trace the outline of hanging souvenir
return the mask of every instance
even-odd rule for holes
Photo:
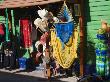
[[[22,41],[23,44],[22,44],[24,48],[29,48],[30,47],[32,43],[30,35],[31,33],[32,28],[31,27],[30,23],[28,19],[21,19],[20,22],[20,29],[21,33]]]
[[[109,58],[108,60],[109,56],[108,49],[108,44],[105,42],[107,42],[107,38],[109,38],[105,35],[107,34],[106,31],[107,33],[106,29],[107,31],[107,26],[105,22],[103,20],[102,25],[102,26],[98,31],[97,37],[98,41],[95,45],[96,47],[96,51],[95,49],[96,55],[96,70],[98,75],[103,76],[108,76],[109,74]]]
[[[42,10],[38,10],[38,16],[39,14],[40,18],[35,19],[34,24],[36,25],[36,29],[40,28],[41,31],[44,32],[49,30],[48,25],[48,20],[47,22],[48,18],[44,16],[46,16],[48,12],[48,11],[44,9]]]
[[[64,68],[69,68],[72,64],[75,58],[77,58],[77,51],[76,53],[77,48],[78,34],[78,29],[74,23],[74,21],[72,15],[69,10],[65,2],[64,3],[60,12],[58,15],[59,22],[57,23],[55,23],[55,29],[51,29],[51,41],[50,43],[52,47],[53,45],[53,56],[57,61],[60,65],[61,66]]]
[[[6,15],[6,41],[9,41],[9,30],[8,21],[9,23],[8,16],[8,11],[7,7],[5,11]]]
[[[44,49],[45,51],[46,45],[46,40],[48,36],[48,32],[45,32],[41,37],[39,42],[38,40],[35,44],[35,48],[36,46],[37,50],[39,45],[43,45],[43,54],[45,57]]]
[[[4,31],[4,24],[0,24],[0,35],[4,35],[5,34]]]
[[[41,36],[40,41],[43,46],[46,42],[48,36],[48,32],[46,32]]]
[[[66,23],[61,23],[55,24],[57,35],[60,39],[62,41],[60,42],[67,43],[68,42],[70,37],[72,36],[73,32],[74,26],[73,22],[70,22]]]
[[[35,26],[36,24],[36,29],[38,29],[38,28],[43,32],[47,31],[48,29],[49,31],[48,24],[47,20],[43,20],[39,18],[37,18],[34,22]]]
[[[59,23],[55,23],[55,27],[56,29],[57,35],[60,39],[62,43],[67,43],[70,37],[70,35],[71,37],[75,26],[73,22],[73,18],[71,13],[68,8],[65,2],[64,1],[64,5],[63,5],[61,10],[59,14],[58,15],[58,16],[60,22]]]

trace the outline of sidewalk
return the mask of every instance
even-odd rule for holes
[[[43,71],[39,71],[25,72],[21,72],[17,69],[18,70],[9,71],[4,69],[0,69],[0,82],[48,82],[50,81],[46,79],[48,78],[44,77],[44,72]],[[75,77],[70,77],[66,78],[56,78],[52,79],[52,81],[50,82],[77,82],[77,78]]]

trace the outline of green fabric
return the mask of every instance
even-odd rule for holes
[[[9,41],[9,32],[8,19],[8,11],[7,7],[5,11],[6,15],[6,41]]]
[[[20,42],[20,21],[19,19],[19,24],[16,29],[17,35]]]
[[[2,43],[0,43],[0,50],[2,46]]]
[[[98,53],[96,53],[96,68],[97,74],[101,75],[102,76],[108,76],[109,74],[109,59],[108,61],[109,58],[108,53],[103,55],[104,54]],[[101,53],[102,50],[105,51],[103,50],[107,51],[108,49],[107,43],[106,45],[105,42],[107,40],[108,39],[103,39],[105,40],[105,41],[101,41],[103,40],[102,39],[98,39],[98,42],[96,42],[95,48],[99,50]],[[102,34],[105,35],[105,33]]]
[[[15,31],[14,20],[14,12],[15,11],[11,10],[12,22],[12,28],[13,34],[15,37]]]
[[[28,49],[26,49],[26,51],[23,57],[26,58],[30,58],[30,54]]]

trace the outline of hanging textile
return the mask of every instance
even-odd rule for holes
[[[69,22],[67,23],[59,23],[55,24],[57,35],[57,37],[59,37],[61,41],[61,42],[66,43],[67,43],[69,39],[72,35],[74,27],[74,26],[73,22]]]
[[[109,76],[109,57],[108,48],[107,39],[108,37],[106,35],[106,30],[103,28],[100,28],[98,31],[97,38],[98,42],[95,44],[96,48],[95,52],[96,50],[96,70],[98,75],[105,76]],[[104,22],[103,24],[102,22],[102,27],[103,27]],[[104,24],[104,26],[105,26],[105,25]]]
[[[68,42],[66,43],[68,44],[64,44],[64,48],[62,48],[62,44],[60,40],[56,35],[56,34],[55,30],[52,30],[51,33],[51,46],[53,46],[53,56],[57,61],[63,68],[69,68],[73,62],[76,57],[77,59],[77,52],[76,54],[77,48],[78,35],[78,31],[77,28],[75,28],[73,33]]]
[[[22,44],[24,48],[29,48],[30,47],[32,43],[30,35],[31,33],[32,28],[31,27],[30,23],[28,19],[21,19],[20,22],[20,29],[21,33],[22,41],[23,44]]]
[[[16,61],[16,56],[14,46],[13,48],[14,44],[12,42],[8,41],[8,43],[7,41],[3,42],[2,47],[2,48],[4,55],[4,59],[3,57],[4,61],[3,60],[4,64],[3,62],[4,67],[7,67],[12,69],[15,68],[16,63],[15,65]]]
[[[24,50],[26,51],[24,54],[23,58],[28,58],[26,59],[30,58],[30,54],[28,49]]]
[[[55,23],[55,29],[53,30],[51,30],[51,46],[53,46],[53,55],[54,57],[60,65],[64,68],[69,68],[72,64],[75,58],[77,58],[77,51],[76,53],[77,49],[78,33],[78,29],[79,28],[75,27],[75,23],[74,23],[72,15],[69,10],[65,2],[64,3],[60,12],[58,15],[59,21],[58,23]]]
[[[63,22],[65,23],[66,21],[67,23],[73,21],[72,13],[70,12],[65,2],[64,3],[61,9],[59,14],[58,15],[58,20],[59,18],[60,22],[64,23]]]
[[[64,46],[64,44],[68,42],[69,39],[72,35],[75,25],[72,15],[72,14],[69,10],[65,2],[64,3],[61,9],[59,14],[58,15],[59,22],[54,24],[56,29],[57,34],[57,38],[58,36],[61,41],[62,43],[63,48]]]
[[[45,57],[45,52],[44,51],[46,48],[46,41],[48,37],[49,33],[48,35],[48,32],[45,32],[45,34],[44,32],[40,38],[40,40],[35,43],[35,46],[37,49],[38,50],[39,45],[43,45],[43,54]]]
[[[12,20],[12,28],[13,34],[15,37],[15,30],[14,21],[15,23],[14,18],[14,10],[11,10],[11,14]]]
[[[4,41],[5,39],[4,35],[5,37],[5,31],[4,33],[5,29],[4,30],[5,26],[4,24],[0,24],[0,43]]]
[[[5,11],[6,15],[6,41],[9,41],[9,31],[8,20],[9,22],[8,17],[8,11],[7,7]]]
[[[48,32],[46,32],[41,36],[40,41],[43,46],[46,42],[48,36]]]
[[[4,35],[5,34],[4,31],[4,24],[0,24],[0,35]]]

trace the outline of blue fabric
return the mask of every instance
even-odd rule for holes
[[[97,38],[103,40],[107,39],[106,38],[106,35],[104,34],[97,34]]]
[[[26,68],[26,62],[27,58],[22,58],[24,57],[20,58],[19,59],[19,65],[21,69],[25,70]]]
[[[67,21],[70,20],[70,17],[68,12],[65,6],[64,8],[63,17],[65,17]]]
[[[57,35],[57,37],[59,37],[61,41],[61,42],[66,43],[70,40],[69,39],[72,35],[74,29],[74,25],[73,22],[69,22],[67,23],[57,23],[55,24]]]
[[[107,50],[100,50],[96,49],[96,53],[99,54],[107,54]]]
[[[66,7],[66,5],[63,10],[64,11],[60,13],[60,15],[59,19],[65,18],[63,19],[65,19],[65,23],[66,22],[72,21],[72,19],[70,15],[69,16],[69,12]]]

